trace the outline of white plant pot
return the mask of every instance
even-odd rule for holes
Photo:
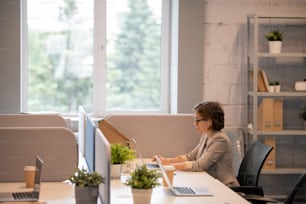
[[[121,177],[122,165],[123,164],[112,164],[111,167],[111,178],[114,179],[119,179]]]
[[[269,52],[274,54],[281,53],[282,45],[282,41],[269,41]]]
[[[275,92],[280,92],[281,88],[281,86],[279,85],[275,85],[274,88]]]
[[[269,85],[268,90],[271,94],[272,93],[274,92],[274,85]]]
[[[152,187],[151,189],[136,189],[132,188],[132,192],[134,204],[150,204],[151,200],[152,191]]]

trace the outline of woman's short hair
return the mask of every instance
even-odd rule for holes
[[[217,131],[220,130],[224,128],[224,121],[225,121],[224,117],[224,113],[223,109],[220,104],[220,103],[212,101],[204,101],[194,106],[193,111],[198,113],[202,118],[208,120],[209,118],[212,122],[212,126],[211,127],[212,129]]]

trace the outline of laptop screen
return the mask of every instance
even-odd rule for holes
[[[35,173],[34,186],[34,190],[35,192],[39,192],[40,191],[41,177],[42,166],[43,162],[41,158],[38,156],[36,156],[36,164]]]

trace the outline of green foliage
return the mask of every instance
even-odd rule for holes
[[[131,149],[127,146],[125,146],[121,144],[117,143],[119,144],[112,144],[111,147],[111,158],[112,164],[122,164],[126,161],[131,160],[135,158],[135,150]]]
[[[97,186],[102,183],[104,183],[104,178],[100,174],[95,171],[91,173],[86,170],[87,169],[82,168],[82,169],[79,168],[75,170],[74,174],[69,177],[69,181],[77,186],[84,187]]]
[[[51,11],[57,16],[62,29],[58,30],[53,29],[47,30],[33,30],[29,26],[28,39],[28,68],[27,107],[28,111],[51,111],[67,113],[76,113],[80,104],[89,112],[92,112],[93,96],[93,92],[92,75],[93,65],[89,63],[84,63],[91,57],[92,49],[92,38],[87,36],[92,36],[92,29],[81,30],[78,26],[88,24],[79,18],[82,10],[76,0],[61,0],[57,11]],[[144,109],[156,110],[160,108],[161,80],[160,65],[161,53],[160,46],[161,38],[160,19],[156,19],[148,4],[147,0],[128,0],[128,8],[123,12],[118,13],[119,25],[120,30],[113,42],[108,43],[108,50],[106,76],[106,85],[107,89],[106,108],[109,110],[119,109],[124,110],[146,110]]]
[[[299,117],[305,121],[306,121],[306,101],[304,101],[302,107],[301,108],[301,112],[299,113]]]
[[[126,110],[160,109],[160,92],[161,88],[160,67],[161,51],[160,47],[161,37],[160,23],[155,20],[152,12],[146,0],[128,0],[128,7],[127,12],[119,14],[121,19],[120,30],[114,42],[114,48],[112,53],[108,53],[107,76],[108,89],[107,102],[107,108],[120,108]]]
[[[92,100],[93,88],[91,75],[92,69],[92,65],[82,63],[91,51],[92,42],[88,36],[92,31],[75,30],[75,19],[79,14],[75,0],[62,0],[58,12],[59,21],[64,25],[62,30],[56,30],[52,29],[48,30],[33,30],[29,26],[28,37],[28,70],[27,105],[28,111],[51,111],[67,113],[76,113],[80,104],[88,111],[92,111]]]
[[[160,182],[158,182],[158,179],[161,178],[161,174],[159,173],[155,170],[151,170],[146,167],[146,165],[142,165],[134,170],[130,175],[130,176],[126,182],[124,184],[133,188],[142,189],[146,189],[153,188],[160,185]]]
[[[273,86],[280,85],[280,82],[278,81],[272,81],[268,83],[270,84],[268,85]]]
[[[270,32],[265,35],[266,39],[269,41],[283,41],[283,32],[281,32],[278,30],[271,30]]]

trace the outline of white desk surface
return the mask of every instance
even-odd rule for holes
[[[40,195],[40,199],[41,201],[45,201],[49,204],[75,204],[74,193],[74,189],[72,186],[62,182],[42,182]],[[25,183],[20,182],[22,183],[0,183],[0,192],[9,192],[28,191],[32,189],[28,188],[25,188]]]
[[[176,171],[176,174],[174,178],[174,185],[179,186],[185,185],[194,186],[206,186],[213,194],[213,196],[195,197],[177,197],[173,195],[167,187],[159,186],[161,187],[154,188],[151,201],[151,204],[196,204],[200,203],[211,204],[249,204],[249,202],[244,199],[220,182],[204,172],[192,172]],[[45,201],[49,204],[75,204],[74,194],[74,190],[72,186],[61,182],[42,182],[40,200]],[[132,195],[129,187],[124,185],[120,179],[111,181],[111,204],[132,204],[133,202]],[[0,183],[0,192],[17,191],[31,190],[25,188],[25,183]]]
[[[209,191],[214,195],[212,196],[183,197],[178,197],[173,195],[167,187],[159,186],[161,187],[154,188],[151,200],[151,204],[197,204],[201,203],[210,204],[248,204],[250,203],[230,189],[218,180],[215,179],[211,176],[205,172],[194,172],[176,171],[176,175],[174,177],[174,186],[182,186],[207,187]],[[133,202],[132,195],[129,187],[125,186],[120,179],[112,180],[111,185],[111,200],[112,204],[132,204]]]

